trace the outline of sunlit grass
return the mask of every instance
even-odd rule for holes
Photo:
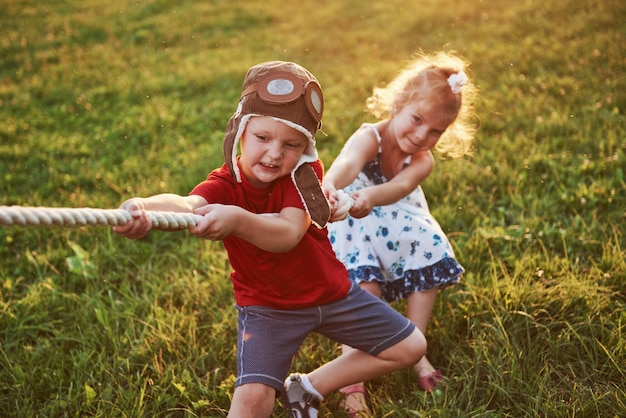
[[[388,82],[416,50],[455,49],[467,57],[482,94],[478,106],[480,127],[475,156],[453,161],[437,159],[435,173],[423,183],[433,212],[453,241],[455,252],[467,271],[461,284],[440,294],[428,332],[430,359],[448,377],[441,390],[430,396],[419,391],[413,373],[407,369],[369,382],[370,403],[378,416],[620,417],[626,415],[626,341],[624,227],[626,212],[624,94],[626,4],[619,1],[516,2],[473,0],[453,4],[440,1],[231,2],[153,1],[0,1],[0,204],[116,208],[126,197],[170,191],[185,194],[223,160],[221,142],[225,124],[234,110],[244,73],[251,64],[270,59],[294,60],[308,67],[320,80],[326,97],[324,134],[318,136],[320,154],[328,166],[346,138],[368,117],[362,109],[372,87]],[[0,233],[0,410],[4,417],[100,416],[105,417],[190,416],[225,417],[235,380],[236,319],[227,259],[220,243],[202,242],[183,232],[158,232],[141,241],[125,240],[103,227],[59,228],[2,227]],[[340,354],[334,343],[313,334],[293,362],[293,370],[307,371]],[[340,416],[337,394],[329,396],[322,409],[323,416]]]

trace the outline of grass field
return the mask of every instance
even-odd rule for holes
[[[328,167],[346,139],[368,117],[362,109],[372,87],[388,82],[416,50],[455,49],[472,62],[472,74],[481,90],[477,147],[474,156],[454,161],[438,159],[434,174],[423,183],[431,208],[450,238],[466,273],[461,284],[440,294],[428,332],[430,360],[448,376],[440,391],[429,395],[420,392],[415,378],[408,369],[369,382],[370,402],[379,417],[626,417],[626,180],[626,3],[620,0],[467,0],[462,2],[378,0],[299,1],[49,0],[0,0],[0,205],[116,208],[125,198],[169,191],[184,194],[222,162],[221,141],[227,120],[234,110],[246,69],[257,62],[273,59],[297,61],[319,78],[327,98],[323,134],[317,138],[321,156]],[[154,232],[145,240],[133,241],[114,235],[108,227],[0,227],[0,415],[10,417],[225,417],[234,384],[236,325],[228,262],[220,243],[197,240],[185,232]],[[340,354],[336,344],[313,335],[294,361],[293,370],[307,371]],[[328,396],[321,416],[340,416],[337,395]],[[277,403],[276,417],[285,416]]]

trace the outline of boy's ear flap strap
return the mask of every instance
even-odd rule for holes
[[[241,117],[238,115],[233,115],[228,122],[223,142],[224,159],[227,166],[233,179],[238,180],[235,170],[234,164],[236,164],[236,151],[235,140]]]
[[[293,174],[293,179],[314,225],[321,229],[325,227],[329,220],[331,215],[331,208],[329,203],[325,197],[318,178],[310,164],[306,163],[300,166]]]

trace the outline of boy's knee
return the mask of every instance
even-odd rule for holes
[[[231,408],[229,412],[229,416],[237,417],[238,416],[269,416],[273,408],[276,393],[275,389],[263,384],[257,383],[239,385],[235,390],[231,404]]]
[[[427,350],[427,342],[424,335],[420,330],[416,328],[414,332],[402,342],[402,343],[405,348],[405,355],[403,359],[406,362],[405,367],[413,366],[416,363],[426,354]]]

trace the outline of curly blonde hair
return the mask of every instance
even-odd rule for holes
[[[385,87],[374,88],[373,93],[366,101],[367,110],[376,117],[381,119],[390,118],[407,104],[419,100],[437,100],[443,111],[448,112],[455,118],[442,135],[434,148],[444,156],[456,158],[471,154],[474,150],[473,143],[477,129],[475,121],[476,117],[475,103],[478,93],[477,87],[469,77],[460,94],[454,94],[448,81],[449,77],[462,71],[468,73],[469,62],[452,52],[442,51],[431,55],[420,51],[398,75]]]

